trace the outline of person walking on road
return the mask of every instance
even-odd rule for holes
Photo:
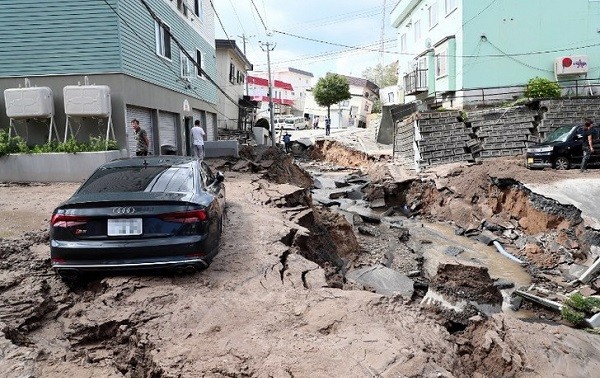
[[[319,119],[319,117],[315,115],[313,118],[313,128],[315,131],[318,127]]]
[[[283,136],[283,140],[285,147],[286,154],[291,152],[291,136],[286,130],[286,132]]]
[[[191,130],[192,142],[192,148],[193,156],[201,162],[204,158],[204,138],[206,134],[202,127],[200,125],[200,120],[196,120]]]
[[[587,167],[587,163],[591,155],[594,151],[593,144],[593,134],[592,127],[593,123],[590,119],[586,119],[584,123],[582,139],[583,139],[582,150],[583,154],[580,171],[585,172]]]
[[[325,120],[325,128],[326,136],[329,136],[330,134],[331,123],[331,119],[328,117],[326,117]]]
[[[136,147],[136,156],[148,156],[149,139],[145,130],[141,128],[137,119],[133,119],[131,122],[131,125],[135,133]]]

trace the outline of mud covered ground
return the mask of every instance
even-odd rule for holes
[[[168,274],[91,277],[81,286],[69,288],[50,270],[46,226],[52,208],[77,189],[74,184],[0,186],[0,330],[0,376],[13,377],[339,377],[424,377],[589,376],[600,368],[599,337],[556,323],[522,321],[511,315],[473,316],[466,327],[452,328],[444,315],[401,297],[387,297],[364,290],[343,290],[336,261],[343,266],[347,261],[364,262],[369,243],[338,216],[322,208],[311,207],[307,189],[280,181],[285,172],[298,177],[288,158],[273,156],[261,165],[242,163],[235,172],[227,169],[236,163],[211,162],[225,170],[227,193],[227,217],[219,254],[209,269],[190,276],[177,276]],[[462,167],[460,175],[474,177],[470,167]],[[331,252],[331,256],[315,263],[324,253]],[[269,179],[275,171],[279,184]],[[437,178],[452,177],[439,174]]]

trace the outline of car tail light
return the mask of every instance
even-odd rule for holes
[[[53,214],[51,220],[51,226],[56,227],[60,227],[65,228],[78,226],[83,225],[87,223],[88,219],[87,217],[81,216],[61,214]]]
[[[165,221],[183,223],[194,223],[204,221],[208,218],[207,214],[205,210],[194,210],[192,211],[178,212],[163,214],[158,217]]]

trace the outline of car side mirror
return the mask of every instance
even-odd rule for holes
[[[225,177],[222,172],[217,172],[216,175],[216,182],[219,183],[223,182],[225,178]]]

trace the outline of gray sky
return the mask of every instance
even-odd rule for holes
[[[292,67],[312,72],[316,78],[323,76],[326,72],[331,72],[360,77],[364,69],[375,65],[381,61],[381,34],[383,23],[383,0],[313,0],[292,1],[271,0],[213,0],[216,12],[223,24],[224,31],[217,18],[215,26],[216,37],[235,39],[242,47],[242,35],[249,36],[246,48],[246,54],[257,70],[266,71],[267,55],[261,50],[259,42],[272,42],[277,44],[271,55],[272,67]],[[396,51],[395,29],[391,28],[389,14],[398,0],[386,0],[385,25],[385,41],[384,50],[388,52]],[[397,59],[394,54],[384,53],[383,58],[385,65]],[[356,50],[336,45],[364,47],[375,51]],[[268,38],[262,20],[272,35]],[[259,17],[253,3],[260,13]]]

